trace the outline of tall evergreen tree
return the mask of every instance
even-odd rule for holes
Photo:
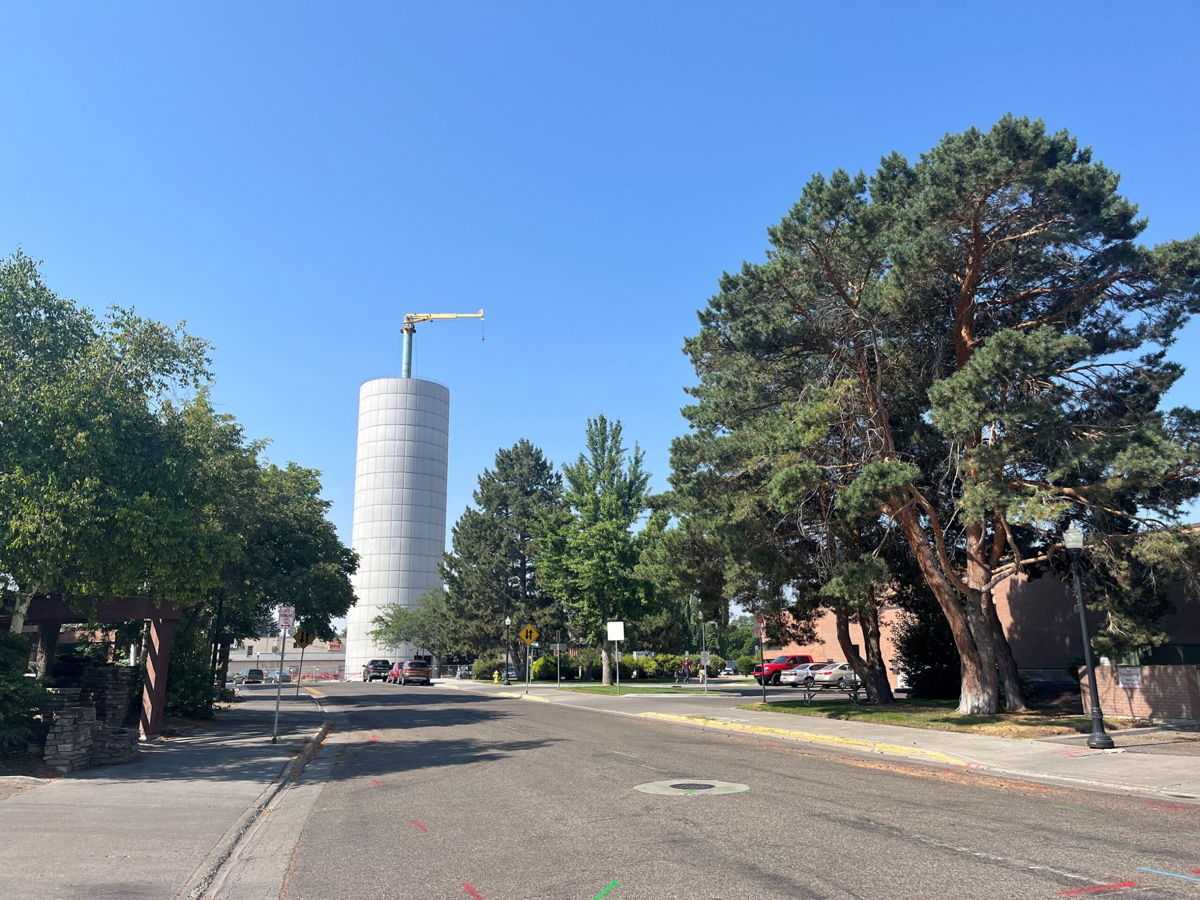
[[[989,130],[950,135],[914,164],[893,153],[872,177],[841,172],[812,178],[789,214],[771,230],[768,259],[721,278],[720,291],[701,315],[702,331],[686,345],[701,379],[686,413],[696,432],[677,444],[677,459],[690,480],[715,479],[803,523],[803,529],[846,548],[837,567],[880,561],[871,532],[883,529],[902,539],[951,629],[962,664],[961,712],[989,712],[1024,705],[1016,669],[991,598],[997,585],[1061,555],[1060,531],[1075,518],[1090,532],[1098,588],[1108,641],[1152,642],[1162,583],[1190,571],[1197,537],[1171,527],[1200,488],[1200,416],[1188,409],[1161,411],[1160,399],[1182,370],[1164,356],[1179,327],[1200,307],[1200,237],[1146,248],[1135,241],[1146,224],[1116,191],[1118,178],[1065,133],[1048,134],[1042,122],[1006,117]]]
[[[494,467],[481,473],[473,498],[477,508],[467,508],[452,529],[452,550],[446,554],[440,571],[447,589],[446,605],[451,624],[449,643],[453,649],[479,654],[500,647],[504,638],[503,619],[507,616],[522,624],[534,624],[541,632],[554,627],[561,620],[552,598],[541,591],[533,561],[533,545],[537,522],[562,506],[562,481],[540,449],[524,438],[510,448],[498,450]]]

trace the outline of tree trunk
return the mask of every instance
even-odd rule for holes
[[[873,643],[868,636],[869,626],[860,619],[867,654],[865,659],[857,650],[851,639],[849,614],[843,610],[834,610],[836,629],[839,645],[846,659],[859,677],[871,703],[890,703],[894,700],[883,664],[878,638]]]
[[[220,644],[220,650],[218,662],[217,676],[218,686],[218,695],[226,689],[228,681],[228,673],[230,658],[230,651],[232,640],[229,638],[223,638]]]
[[[1005,700],[1004,706],[1007,711],[1014,712],[1027,710],[1027,703],[1016,662],[996,610],[992,597],[992,592],[988,591],[981,598],[984,615],[993,633],[993,640],[996,650],[996,661],[999,677]]]
[[[602,685],[610,685],[613,683],[612,676],[612,670],[609,646],[607,640],[601,644]]]
[[[34,656],[34,664],[37,678],[42,679],[53,673],[55,657],[59,641],[60,629],[59,624],[43,624],[38,627],[38,641]]]
[[[10,626],[10,633],[20,634],[24,628],[25,620],[33,598],[40,588],[40,581],[27,593],[17,595],[17,600],[12,615]]]
[[[1000,710],[999,693],[994,664],[987,667],[975,636],[982,631],[983,617],[977,605],[973,611],[977,624],[974,629],[969,621],[971,617],[970,603],[963,604],[957,591],[940,570],[916,511],[910,504],[897,509],[894,514],[916,559],[925,580],[938,602],[949,625],[960,657],[962,680],[958,712],[964,714],[994,714]]]
[[[863,634],[867,666],[867,677],[862,680],[868,694],[868,698],[874,703],[888,703],[895,702],[887,672],[887,663],[882,654],[881,630],[878,606],[872,605],[865,618],[860,618],[860,627]]]

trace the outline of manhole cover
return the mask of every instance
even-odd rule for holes
[[[662,795],[693,796],[737,793],[749,790],[748,785],[736,783],[708,780],[676,780],[672,779],[636,785],[635,789],[641,792]]]

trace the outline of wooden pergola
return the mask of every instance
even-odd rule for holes
[[[84,612],[59,595],[34,595],[25,617],[26,624],[38,626],[40,653],[51,662],[54,658],[61,626],[68,623],[91,622],[108,625],[142,620],[149,623],[146,668],[139,719],[139,730],[143,738],[161,734],[164,713],[169,660],[177,624],[183,613],[177,605],[146,597],[123,597],[89,602]],[[0,613],[0,627],[12,617]]]

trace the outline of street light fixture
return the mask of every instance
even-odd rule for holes
[[[1085,661],[1089,675],[1090,703],[1092,723],[1092,731],[1087,740],[1087,746],[1092,749],[1113,749],[1115,745],[1112,739],[1105,731],[1096,678],[1096,668],[1091,648],[1080,574],[1080,558],[1084,543],[1084,534],[1074,522],[1063,534],[1063,541],[1071,560],[1074,587],[1082,632]]]
[[[510,633],[509,631],[512,621],[510,616],[506,616],[504,621],[505,627],[505,639],[506,651],[504,663],[504,668],[503,683],[510,686],[509,669],[509,660],[511,656]]]

